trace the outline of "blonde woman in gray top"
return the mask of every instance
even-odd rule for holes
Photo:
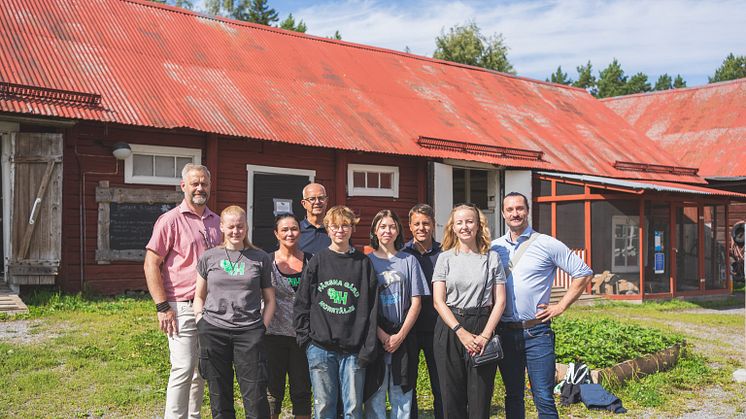
[[[268,254],[253,246],[247,237],[246,212],[238,206],[229,206],[222,211],[220,217],[220,228],[223,234],[223,244],[206,251],[197,263],[197,280],[193,309],[195,314],[200,346],[200,372],[207,381],[209,388],[211,410],[213,418],[235,418],[233,391],[234,371],[239,385],[247,418],[268,418],[269,412],[266,392],[267,380],[267,365],[263,342],[264,333],[275,311],[275,294],[271,282],[271,263]]]
[[[437,260],[433,275],[433,298],[434,306],[439,315],[434,332],[434,352],[439,379],[445,418],[488,418],[493,390],[497,364],[493,363],[477,367],[472,365],[471,356],[481,353],[496,328],[505,306],[505,276],[498,254],[489,250],[490,237],[486,219],[481,211],[473,205],[465,204],[453,208],[444,230],[443,251]]]

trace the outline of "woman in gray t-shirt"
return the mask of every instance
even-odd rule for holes
[[[207,381],[210,391],[210,404],[213,417],[235,417],[233,391],[234,365],[247,417],[270,417],[267,395],[267,368],[263,342],[264,333],[275,312],[275,296],[271,281],[271,263],[267,254],[251,244],[247,237],[246,212],[238,206],[229,206],[221,212],[220,227],[223,234],[223,244],[205,252],[198,262],[197,267],[198,276],[193,307],[196,316],[200,347],[200,372]],[[260,310],[263,301],[265,311]]]
[[[453,209],[444,230],[443,251],[437,260],[433,275],[433,298],[434,306],[439,315],[434,332],[434,352],[439,379],[445,417],[463,417],[488,418],[497,367],[496,363],[474,367],[470,361],[471,356],[481,353],[484,346],[493,335],[505,306],[505,275],[497,253],[489,250],[490,236],[485,216],[479,209],[472,205],[459,205]]]

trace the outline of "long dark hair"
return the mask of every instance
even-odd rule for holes
[[[394,242],[394,246],[397,251],[401,249],[404,245],[403,236],[402,225],[400,220],[396,213],[387,209],[385,209],[378,212],[373,219],[370,232],[370,245],[376,250],[381,246],[376,235],[376,230],[382,219],[386,217],[389,217],[393,219],[397,227],[397,236]]]

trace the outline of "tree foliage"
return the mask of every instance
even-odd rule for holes
[[[651,85],[648,80],[648,76],[642,72],[638,72],[632,76],[628,79],[625,87],[626,93],[624,94],[632,94],[650,92],[652,89]]]
[[[269,7],[266,0],[242,0],[236,9],[235,18],[246,21],[269,26],[278,21],[278,15],[275,9]]]
[[[654,86],[654,90],[659,91],[665,90],[669,90],[673,88],[673,80],[669,74],[665,73],[660,75],[656,82]]]
[[[436,37],[436,49],[432,57],[436,58],[508,73],[515,74],[515,70],[507,57],[508,49],[501,34],[494,34],[489,37],[485,37],[475,22],[470,22],[464,25],[457,25],[449,29],[448,33],[442,30],[440,36]]]
[[[712,77],[708,77],[709,83],[713,83],[730,80],[733,80],[741,78],[746,78],[746,56],[736,56],[731,52],[724,60],[720,67],[717,69]]]
[[[562,71],[562,67],[558,66],[557,70],[549,76],[551,77],[546,80],[551,82],[566,85],[570,85],[574,82],[569,78],[567,73]]]
[[[305,23],[302,19],[296,22],[291,12],[287,18],[280,22],[279,27],[283,29],[304,33],[306,32],[307,28]]]
[[[339,31],[340,30],[336,30],[334,34],[333,35],[328,37],[330,39],[338,40],[342,40],[342,37]]]
[[[597,97],[602,98],[624,95],[627,91],[627,77],[616,57],[605,69],[600,71],[598,81],[597,83],[598,89]]]
[[[686,82],[680,74],[677,74],[676,78],[674,79],[673,86],[675,89],[687,87],[687,83]]]
[[[149,0],[158,3],[165,4],[173,6],[190,10],[194,7],[192,1],[188,0]]]
[[[586,65],[581,65],[576,68],[578,75],[578,80],[571,84],[575,87],[583,88],[590,93],[595,96],[597,94],[596,79],[592,72],[592,65],[589,60]]]

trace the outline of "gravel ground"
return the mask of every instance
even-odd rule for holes
[[[41,320],[19,320],[15,321],[10,321],[0,322],[0,341],[15,344],[32,344],[39,343],[47,339],[59,336],[59,334],[46,331]]]
[[[744,360],[744,349],[746,345],[743,326],[735,327],[730,326],[694,324],[682,321],[671,321],[665,323],[680,333],[688,337],[688,341],[695,351],[711,358],[717,358],[733,360],[743,366]],[[688,419],[711,418],[735,418],[746,419],[746,383],[738,384],[734,383],[731,389],[725,389],[719,385],[710,387],[700,390],[696,396],[688,402],[686,408],[688,412],[680,417]],[[728,309],[704,309],[682,310],[681,313],[723,314],[744,317],[744,307]],[[642,417],[660,417],[660,413],[645,412]],[[719,368],[723,366],[715,362],[711,362],[710,367]],[[634,318],[642,320],[645,318],[635,316]]]

